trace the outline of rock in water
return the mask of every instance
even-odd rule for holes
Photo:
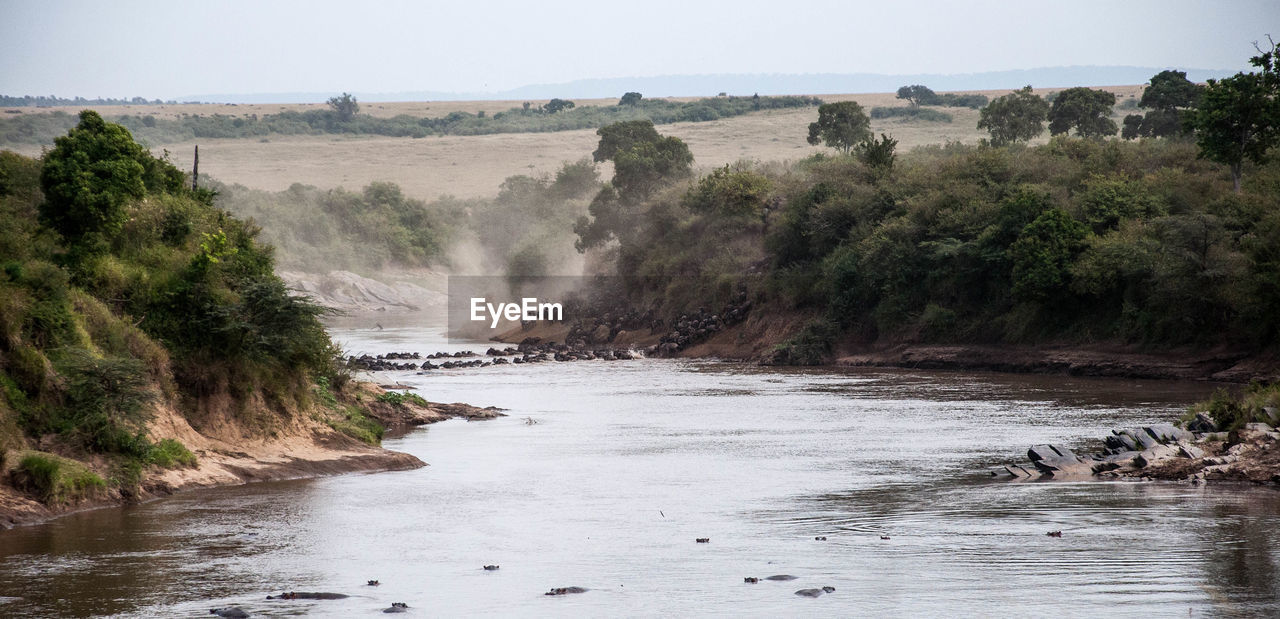
[[[1048,476],[1078,474],[1089,475],[1093,474],[1093,463],[1080,459],[1070,450],[1064,447],[1052,445],[1035,445],[1028,450],[1028,457],[1037,469]]]
[[[1181,429],[1169,423],[1165,423],[1142,427],[1142,430],[1150,436],[1163,444],[1193,438],[1190,432]]]
[[[1188,430],[1195,433],[1209,433],[1217,431],[1217,424],[1215,420],[1205,412],[1200,412],[1196,414],[1196,418],[1187,425]]]

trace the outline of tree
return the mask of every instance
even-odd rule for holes
[[[1230,166],[1235,192],[1241,191],[1242,167],[1245,160],[1260,164],[1267,160],[1267,151],[1280,141],[1280,47],[1271,41],[1271,48],[1250,59],[1250,63],[1262,70],[1257,73],[1242,73],[1220,80],[1208,80],[1199,108],[1189,117],[1188,124],[1194,129],[1200,157]]]
[[[823,143],[846,154],[857,144],[871,138],[870,119],[857,102],[853,101],[822,104],[818,108],[819,116],[817,121],[810,124],[807,140],[809,144],[816,145]]]
[[[344,122],[350,121],[359,112],[359,105],[356,98],[349,93],[344,92],[340,97],[332,97],[326,102],[337,114],[340,120]]]
[[[1048,115],[1050,134],[1055,135],[1066,133],[1074,128],[1079,137],[1102,137],[1117,134],[1118,127],[1109,117],[1112,108],[1117,100],[1113,93],[1081,87],[1065,89],[1057,94]]]
[[[147,169],[142,162],[150,157],[123,126],[105,122],[97,112],[86,110],[81,112],[79,124],[65,136],[56,139],[54,148],[45,155],[40,180],[45,200],[38,209],[41,221],[58,232],[72,245],[92,245],[97,241],[108,240],[121,230],[126,220],[125,206],[130,200],[139,199],[145,194],[147,187],[144,179]]]
[[[593,157],[596,162],[610,161],[614,162],[614,175],[611,182],[600,191],[588,207],[589,216],[580,217],[573,228],[579,238],[574,245],[580,252],[636,230],[639,207],[654,191],[667,182],[688,176],[691,172],[693,157],[685,143],[676,137],[659,135],[650,120],[622,121],[597,130],[600,140]]]
[[[901,86],[897,91],[896,98],[908,100],[912,106],[918,106],[926,104],[934,104],[939,100],[939,96],[931,89],[922,85]]]
[[[616,153],[613,158],[615,171],[612,182],[622,200],[629,203],[638,204],[648,197],[665,181],[690,175],[693,157],[687,146],[678,138],[669,136],[650,141],[637,142],[627,149]]]
[[[1202,93],[1203,87],[1196,84],[1186,78],[1186,73],[1182,71],[1165,70],[1152,77],[1149,84],[1144,90],[1139,105],[1144,108],[1151,109],[1170,109],[1195,107]]]
[[[542,107],[549,114],[554,114],[560,111],[574,108],[575,104],[573,101],[556,98],[554,98]]]
[[[1058,208],[1050,208],[1025,227],[1018,238],[1009,248],[1008,252],[1012,262],[1013,292],[1016,299],[1046,301],[1065,293],[1070,280],[1070,266],[1074,257],[1081,252],[1088,232],[1086,227]]]
[[[651,121],[645,120],[636,120],[620,122],[605,126],[597,130],[597,134],[600,138],[597,149],[593,153],[593,161],[598,162],[612,160],[618,152],[627,150],[637,143],[658,140],[660,136]]]
[[[637,92],[627,92],[620,98],[618,105],[622,106],[639,104],[643,97],[641,93]]]
[[[977,128],[988,130],[992,137],[991,143],[996,146],[1003,146],[1018,141],[1029,141],[1043,132],[1045,120],[1049,110],[1049,104],[1040,96],[1033,94],[1032,87],[1028,86],[996,99],[981,109]]]
[[[1187,79],[1184,71],[1165,70],[1152,77],[1140,100],[1139,105],[1148,110],[1145,115],[1132,114],[1125,117],[1121,136],[1125,139],[1132,139],[1140,137],[1162,137],[1178,135],[1186,131],[1184,120],[1188,110],[1197,106],[1202,94],[1203,88]]]
[[[895,151],[898,141],[882,133],[879,140],[872,137],[860,143],[857,149],[859,160],[873,168],[887,170],[892,169],[896,156]]]

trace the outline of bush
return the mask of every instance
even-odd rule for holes
[[[1243,428],[1246,423],[1262,422],[1274,425],[1280,415],[1280,383],[1265,384],[1253,383],[1240,396],[1234,396],[1224,390],[1217,390],[1209,400],[1200,402],[1191,407],[1184,421],[1193,420],[1196,414],[1202,412],[1208,414],[1215,422],[1219,431],[1235,431]]]
[[[936,110],[922,107],[873,107],[869,115],[873,119],[900,118],[910,120],[916,120],[928,122],[939,122],[950,123],[954,120],[950,114]]]
[[[147,461],[162,468],[169,469],[186,467],[193,468],[197,466],[197,457],[181,443],[174,439],[164,439],[154,444],[148,454]]]
[[[128,357],[96,357],[82,350],[69,350],[64,353],[55,365],[67,382],[66,403],[52,413],[51,430],[70,437],[81,446],[92,451],[145,458],[151,447],[142,429],[149,416],[143,407],[155,397],[145,373],[146,369],[142,362]]]
[[[28,452],[20,459],[14,473],[17,486],[35,494],[46,504],[60,504],[78,501],[106,488],[106,483],[102,478],[79,463],[50,454],[38,452]]]
[[[379,395],[375,401],[392,404],[396,406],[404,406],[407,402],[424,408],[429,406],[429,402],[420,396],[411,392],[388,391]]]
[[[352,407],[341,406],[338,411],[340,417],[336,419],[329,419],[326,423],[335,430],[353,438],[374,446],[379,445],[385,431],[385,427],[381,423]],[[405,400],[403,399],[395,403],[402,404]]]
[[[773,365],[820,365],[826,363],[833,349],[834,340],[839,331],[837,325],[825,320],[816,320],[808,323],[797,333],[774,349],[768,362]]]

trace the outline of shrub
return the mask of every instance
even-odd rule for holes
[[[952,115],[945,112],[922,107],[878,107],[871,108],[870,118],[877,119],[900,118],[910,120],[916,120],[928,122],[936,122],[951,123],[953,119]]]
[[[106,484],[102,478],[79,463],[50,454],[38,452],[29,452],[20,459],[14,473],[16,482],[18,486],[37,495],[45,504],[58,504],[77,501],[90,496],[97,491],[105,489]]]
[[[141,428],[149,416],[143,407],[154,398],[142,361],[127,357],[95,357],[84,350],[68,350],[62,356],[55,365],[67,382],[66,403],[54,411],[51,421],[52,430],[70,437],[86,449],[107,453],[117,453],[141,458],[146,456],[151,448]]]
[[[371,445],[379,445],[385,431],[384,426],[376,420],[367,416],[356,408],[343,406],[338,410],[340,418],[325,421],[332,429]],[[403,403],[403,399],[395,403]]]
[[[775,348],[769,362],[774,365],[820,365],[826,362],[834,347],[834,340],[838,332],[838,326],[826,320],[816,320],[808,323],[796,334]]]
[[[420,396],[411,392],[388,391],[379,395],[376,399],[376,401],[390,404],[398,406],[402,406],[406,403],[410,403],[422,407],[428,407],[430,403]]]
[[[162,439],[153,445],[148,454],[148,462],[157,466],[168,469],[184,467],[193,468],[197,466],[197,457],[181,443],[174,439]]]
[[[1240,396],[1234,396],[1224,390],[1217,390],[1210,399],[1193,405],[1184,419],[1184,422],[1194,418],[1197,413],[1204,412],[1214,419],[1219,431],[1233,431],[1241,429],[1245,424],[1257,421],[1274,424],[1277,413],[1280,408],[1280,383],[1265,384],[1253,383]]]

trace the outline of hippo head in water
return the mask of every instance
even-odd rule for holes
[[[233,607],[212,609],[211,608],[210,613],[227,619],[244,619],[250,616],[247,612],[239,608]]]

